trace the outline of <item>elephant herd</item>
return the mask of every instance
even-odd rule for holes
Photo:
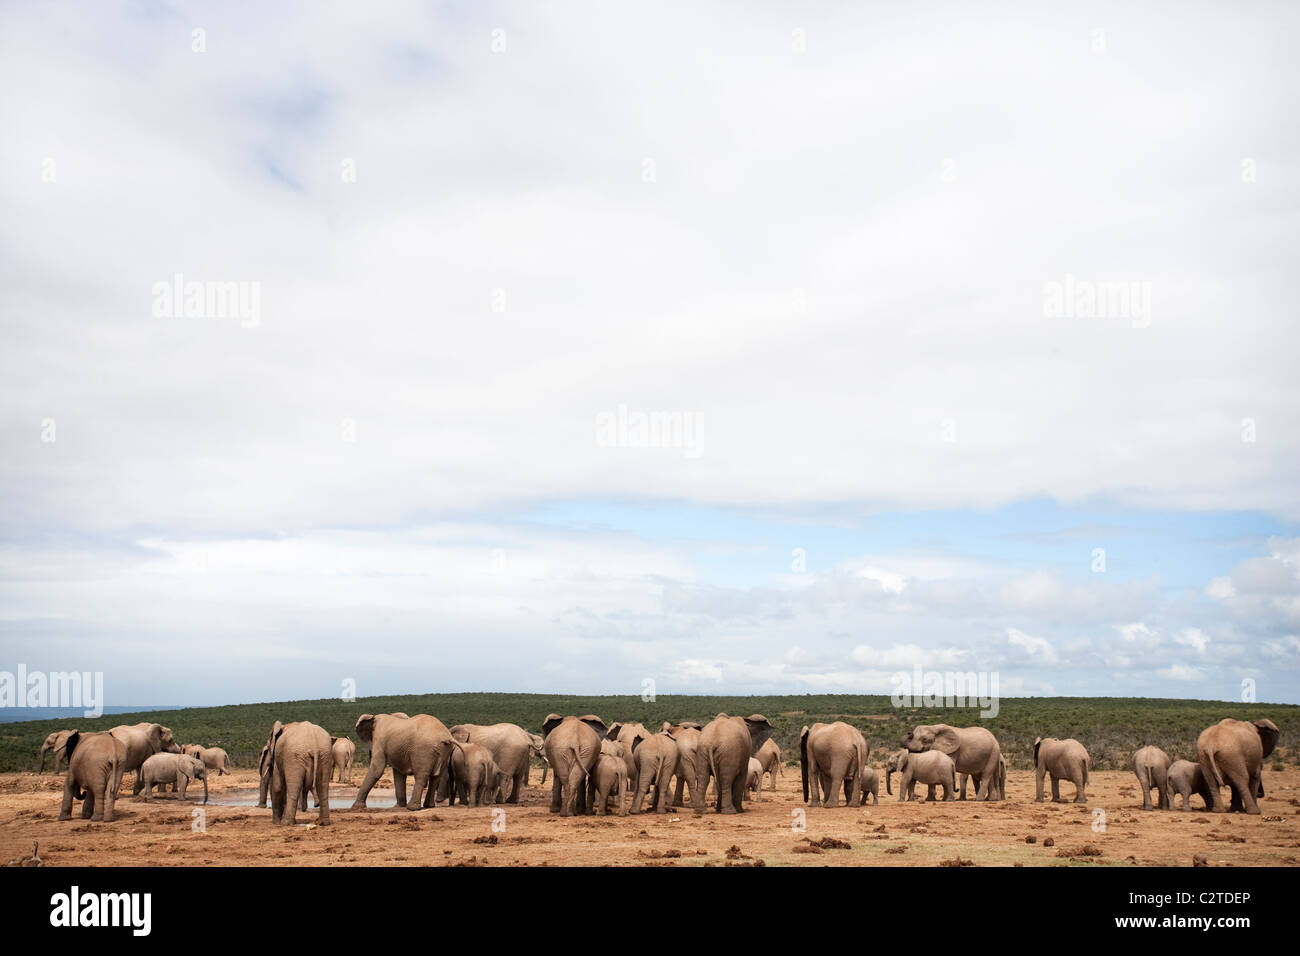
[[[747,798],[760,799],[765,774],[774,790],[782,759],[767,717],[719,715],[706,723],[665,721],[656,731],[636,722],[605,723],[598,716],[546,716],[538,736],[510,723],[445,725],[436,716],[362,713],[354,727],[358,738],[369,746],[369,765],[351,808],[364,808],[370,792],[385,772],[391,769],[396,806],[413,810],[459,801],[468,806],[518,802],[526,786],[532,757],[541,755],[552,776],[550,810],[561,815],[642,813],[647,797],[651,813],[686,805],[703,814],[710,781],[714,786],[714,807],[720,814],[740,813]],[[41,749],[41,770],[48,752],[68,764],[60,820],[70,819],[73,799],[83,800],[82,818],[111,821],[122,775],[136,771],[135,795],[169,784],[183,795],[190,780],[202,780],[207,801],[207,771],[228,772],[225,750],[177,744],[170,729],[153,722],[92,733],[61,731],[50,735]],[[1198,761],[1172,761],[1164,751],[1149,745],[1135,752],[1133,766],[1149,810],[1154,789],[1160,809],[1172,809],[1174,794],[1200,793],[1209,809],[1259,813],[1262,765],[1280,735],[1273,722],[1226,719],[1202,732],[1197,742]],[[996,736],[985,728],[933,724],[914,727],[885,761],[886,792],[892,794],[892,774],[900,774],[899,800],[914,800],[916,783],[926,784],[931,801],[942,786],[944,800],[965,799],[968,780],[979,802],[1005,799],[1007,762]],[[328,825],[330,779],[350,783],[356,744],[309,722],[275,722],[259,757],[259,807],[271,806],[273,824],[292,824],[314,794],[322,825]],[[879,799],[879,773],[868,763],[869,745],[860,730],[840,721],[804,726],[798,739],[803,799],[813,807],[856,806]],[[1037,801],[1044,801],[1044,783],[1050,779],[1052,801],[1060,802],[1060,781],[1073,783],[1076,803],[1085,803],[1091,759],[1085,747],[1075,739],[1037,738],[1033,748]],[[1219,791],[1225,784],[1232,790],[1231,806],[1224,807]]]

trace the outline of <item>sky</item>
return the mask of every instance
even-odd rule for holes
[[[1071,11],[1029,3],[826,4],[172,4],[4,4],[0,29],[0,670],[103,671],[107,705],[242,702],[441,691],[656,694],[889,693],[898,670],[996,672],[1002,694],[1241,698],[1247,680],[1260,701],[1300,703],[1300,337],[1296,271],[1300,71],[1292,48],[1300,10],[1289,4],[1096,3]]]

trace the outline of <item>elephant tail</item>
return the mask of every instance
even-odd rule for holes
[[[1218,767],[1215,757],[1215,751],[1212,747],[1208,747],[1205,751],[1205,765],[1208,765],[1212,778],[1208,781],[1215,790],[1216,794],[1223,785],[1223,779]],[[1204,772],[1204,765],[1202,769]]]

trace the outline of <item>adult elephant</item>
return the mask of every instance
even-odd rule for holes
[[[1256,794],[1262,795],[1262,762],[1273,750],[1281,732],[1271,720],[1262,719],[1251,722],[1227,718],[1205,730],[1198,736],[1197,747],[1198,762],[1211,794],[1211,808],[1214,812],[1241,811],[1251,814],[1260,814]],[[1224,806],[1220,789],[1225,783],[1231,788],[1231,803],[1229,807]]]
[[[1172,761],[1168,754],[1160,748],[1152,745],[1147,745],[1136,751],[1133,756],[1132,766],[1143,796],[1143,810],[1153,809],[1150,793],[1153,788],[1157,793],[1156,807],[1163,810],[1172,810],[1172,793],[1168,776]]]
[[[696,755],[696,785],[691,794],[694,811],[701,815],[705,810],[705,794],[709,779],[714,778],[717,792],[716,808],[719,813],[731,814],[743,812],[744,789],[749,769],[749,762],[774,731],[766,716],[757,713],[743,719],[721,713],[702,729]]]
[[[315,724],[303,721],[284,725],[277,720],[272,728],[266,744],[272,818],[273,825],[293,825],[296,821],[296,813],[309,788],[316,791],[320,826],[329,825],[329,783],[333,768],[331,738],[327,731]]]
[[[989,800],[995,801],[1005,799],[1006,769],[1006,758],[1003,754],[1000,759],[998,772],[989,790]],[[967,779],[973,780],[975,789],[979,790],[981,775],[961,773],[959,777],[959,800],[966,800]],[[933,796],[933,787],[930,795]]]
[[[661,732],[666,733],[676,742],[678,749],[677,765],[674,772],[676,779],[674,794],[671,807],[682,807],[686,786],[689,785],[692,804],[697,781],[697,754],[702,726],[692,721],[683,721],[673,725],[665,720],[661,726]]]
[[[54,756],[54,766],[52,772],[55,776],[59,773],[65,760],[65,754],[67,739],[73,734],[78,732],[74,730],[61,730],[50,733],[45,739],[40,749],[40,762],[37,773],[43,772],[44,761],[47,753],[52,752]]]
[[[902,746],[911,752],[918,753],[933,749],[945,753],[953,759],[957,772],[970,774],[978,780],[975,800],[981,801],[1003,799],[998,783],[1003,765],[1000,746],[995,736],[983,727],[959,728],[944,724],[919,725],[902,737]]]
[[[1050,776],[1053,803],[1064,802],[1060,796],[1059,790],[1060,780],[1069,780],[1076,788],[1075,803],[1086,803],[1086,789],[1089,773],[1090,757],[1085,747],[1072,737],[1064,740],[1040,737],[1035,740],[1033,752],[1036,769],[1036,802],[1044,802],[1044,778]]]
[[[865,740],[860,730],[840,721],[829,724],[817,723],[802,728],[800,736],[800,758],[803,798],[813,807],[818,807],[824,801],[827,808],[838,807],[838,794],[843,785],[848,806],[860,806],[860,781],[861,769],[866,763],[868,750]]]
[[[461,724],[450,727],[452,737],[464,743],[474,743],[484,747],[488,750],[497,766],[511,777],[513,782],[506,803],[517,804],[527,785],[533,736],[514,723],[499,723],[491,725]]]
[[[74,799],[83,800],[82,818],[111,823],[115,818],[114,808],[116,796],[122,777],[122,767],[126,759],[126,747],[113,732],[79,733],[74,731],[64,743],[69,767],[65,776],[63,799],[58,819],[64,821],[70,819]]]
[[[170,729],[158,723],[143,722],[133,725],[121,725],[111,728],[109,732],[122,742],[126,750],[126,757],[123,765],[118,774],[119,782],[123,774],[133,771],[137,771],[146,759],[156,753],[181,753],[182,749],[176,741]]]
[[[588,777],[600,756],[602,742],[608,734],[608,728],[598,716],[592,715],[563,717],[553,713],[547,716],[543,724],[544,752],[553,772],[552,794],[550,812],[568,816],[585,813]]]
[[[368,794],[388,766],[392,766],[396,805],[413,811],[421,808],[421,796],[425,795],[424,806],[433,806],[436,801],[437,788],[450,760],[453,740],[448,729],[438,718],[425,714],[418,714],[413,717],[394,714],[362,714],[354,726],[360,739],[370,746],[370,761],[366,775],[352,806],[354,810],[364,808]],[[413,776],[413,789],[408,803],[406,788],[406,775]]]

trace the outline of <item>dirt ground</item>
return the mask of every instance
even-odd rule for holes
[[[333,810],[330,827],[313,826],[317,811],[300,814],[298,827],[273,828],[269,810],[209,803],[204,809],[206,833],[193,828],[194,787],[184,803],[171,794],[148,802],[130,796],[131,774],[123,785],[114,824],[83,822],[77,803],[72,822],[57,821],[63,778],[29,773],[0,775],[0,863],[30,854],[34,840],[46,865],[666,865],[943,865],[1060,866],[1065,865],[1190,866],[1198,853],[1212,866],[1300,865],[1300,769],[1265,773],[1266,796],[1260,816],[1209,813],[1199,808],[1190,811],[1144,812],[1134,776],[1124,771],[1093,773],[1086,805],[1035,803],[1032,771],[1010,772],[1006,802],[900,803],[882,791],[879,804],[859,808],[805,809],[796,768],[788,768],[775,793],[767,791],[740,816],[696,815],[688,809],[640,816],[563,818],[548,812],[550,787],[540,788],[538,769],[520,805],[504,805],[504,829],[494,832],[492,808],[439,807],[415,812],[402,809]],[[210,799],[255,801],[257,778],[251,770],[212,779]],[[331,801],[350,803],[356,788],[334,783]],[[371,794],[371,803],[393,798],[388,774]],[[1105,830],[1094,829],[1094,811],[1105,811]],[[796,810],[805,810],[806,831],[796,830]],[[1061,793],[1072,800],[1073,788],[1067,783]]]

